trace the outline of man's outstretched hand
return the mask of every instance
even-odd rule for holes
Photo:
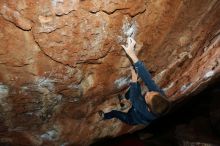
[[[122,45],[122,46],[126,53],[132,60],[135,64],[138,60],[137,56],[136,55],[134,50],[135,48],[136,42],[133,38],[129,37],[127,39],[127,46]]]
[[[134,49],[135,49],[136,42],[133,38],[129,37],[127,39],[127,47],[123,45],[121,45],[124,49],[127,54],[130,55],[134,53]]]

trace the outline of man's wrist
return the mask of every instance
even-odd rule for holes
[[[136,55],[135,54],[131,54],[130,57],[132,59],[133,63],[139,62],[138,61],[138,59]]]
[[[136,85],[137,83],[138,82],[130,81],[130,85]]]
[[[138,81],[136,80],[131,80],[131,82],[136,83]]]
[[[135,56],[135,52],[128,52],[128,54],[127,52],[128,56],[133,57],[131,56]]]

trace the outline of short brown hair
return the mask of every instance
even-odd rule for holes
[[[154,96],[151,98],[151,102],[149,103],[148,104],[150,109],[154,114],[159,115],[163,115],[167,113],[169,111],[170,107],[170,100],[169,102],[167,98],[166,100],[166,97],[157,92],[153,92],[152,94],[149,94],[149,96]]]

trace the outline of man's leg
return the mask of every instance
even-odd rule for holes
[[[131,113],[130,111],[130,109],[128,113],[120,112],[121,111],[112,110],[112,111],[108,113],[104,113],[104,119],[109,119],[116,118],[120,120],[125,123],[129,124],[130,125],[134,125],[139,123],[135,122]]]

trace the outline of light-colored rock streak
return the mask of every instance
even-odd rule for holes
[[[0,85],[0,100],[2,100],[2,99],[7,97],[9,93],[9,89],[8,86],[1,84]]]
[[[1,83],[0,84],[0,105],[3,109],[4,112],[10,111],[11,110],[11,106],[7,103],[7,98],[9,94],[9,87],[8,86]]]
[[[51,130],[46,132],[40,136],[43,140],[55,140],[58,136],[58,132],[55,130]]]
[[[208,71],[204,76],[205,79],[207,79],[215,75],[215,72],[211,70],[212,71]]]
[[[123,29],[124,36],[129,37],[130,37],[134,38],[137,33],[138,29],[137,28],[137,23],[134,21],[129,22],[127,18],[125,18],[125,20],[123,22],[122,31]]]
[[[127,77],[123,77],[119,79],[114,82],[114,83],[118,89],[119,89],[124,86],[129,84],[130,80],[131,79]]]

